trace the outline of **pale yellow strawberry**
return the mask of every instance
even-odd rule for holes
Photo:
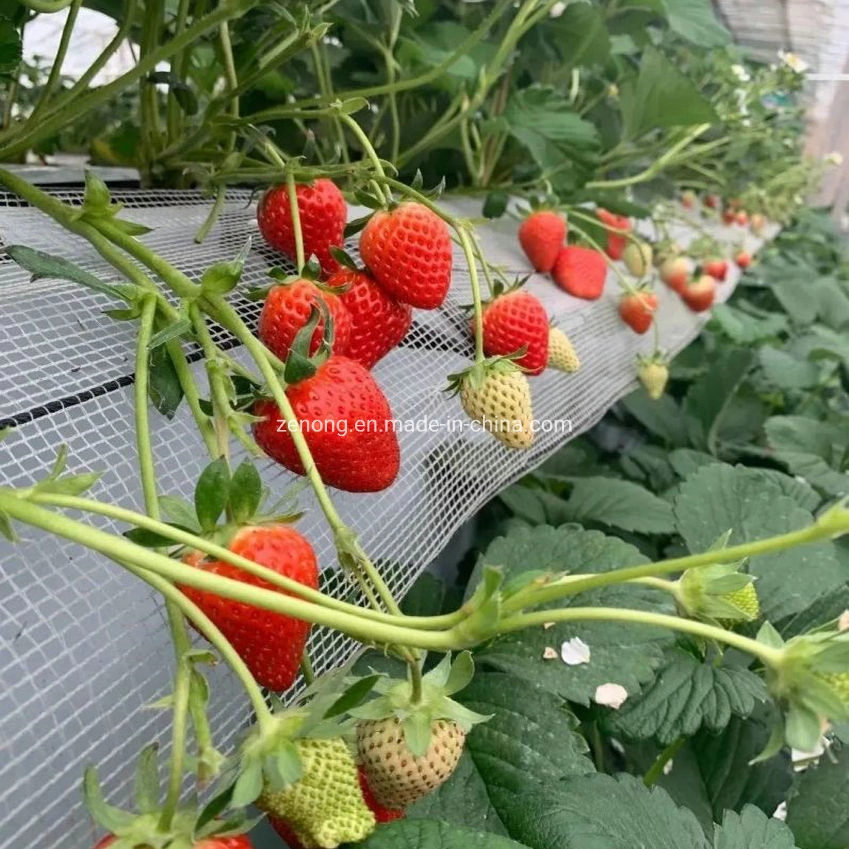
[[[357,745],[360,763],[375,797],[382,806],[395,809],[403,809],[438,788],[452,775],[463,752],[466,733],[455,721],[443,719],[432,722],[430,744],[422,756],[416,758],[407,746],[401,723],[396,716],[382,719],[360,722],[357,727]]]
[[[637,277],[641,278],[647,275],[652,266],[653,258],[653,251],[651,245],[645,242],[635,242],[631,241],[625,248],[622,258],[624,263],[630,272]]]
[[[666,363],[656,359],[642,360],[638,366],[638,377],[645,388],[650,398],[657,400],[663,396],[669,377],[669,370]]]
[[[760,614],[760,610],[759,599],[755,588],[754,583],[749,583],[741,589],[725,594],[722,598],[736,607],[751,621],[757,619]]]
[[[548,367],[568,373],[576,373],[580,367],[580,360],[576,351],[568,337],[560,329],[552,327],[549,332],[549,342]]]
[[[509,447],[520,449],[527,448],[533,443],[532,416],[530,388],[526,376],[506,360],[501,360],[497,368],[487,368],[483,376],[470,374],[463,379],[460,390],[460,398],[463,409],[473,419],[482,423],[484,428]]]

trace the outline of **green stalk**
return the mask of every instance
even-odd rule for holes
[[[475,362],[480,364],[485,358],[483,347],[483,314],[479,282],[477,272],[477,265],[470,237],[465,226],[460,226],[457,231],[469,270],[470,278],[470,285],[472,290],[474,310],[475,334]]]
[[[381,179],[386,179],[382,163],[368,137],[356,121],[349,115],[341,113],[339,117],[342,122],[351,130],[360,143],[365,154],[372,164],[376,175]],[[387,190],[385,194],[385,198],[387,202],[392,202],[391,193]]]
[[[290,207],[290,212],[292,219],[293,231],[295,239],[296,259],[297,268],[299,274],[303,272],[305,261],[303,238],[298,201],[297,196],[295,178],[294,173],[288,168],[286,176],[287,191]]]
[[[82,0],[72,0],[62,32],[59,45],[50,70],[48,78],[37,102],[28,120],[33,122],[44,109],[60,80],[62,67],[68,50],[70,40],[82,2]]]
[[[655,761],[643,777],[644,784],[648,787],[652,787],[662,776],[666,766],[680,749],[686,741],[686,737],[682,736],[675,740],[660,753]]]
[[[599,588],[634,580],[687,571],[691,569],[714,564],[730,563],[833,537],[849,530],[849,511],[843,511],[828,522],[821,520],[806,528],[777,536],[693,555],[640,565],[589,576],[569,576],[562,582],[555,582],[547,586],[521,591],[504,603],[505,613],[554,601]]]
[[[174,694],[171,762],[167,795],[159,823],[160,830],[168,832],[178,805],[183,773],[188,712],[191,690],[191,670],[187,665],[186,654],[191,648],[181,613],[171,602],[166,600],[166,610],[175,656]],[[151,442],[148,400],[149,384],[149,345],[152,338],[157,305],[155,296],[151,294],[144,299],[136,348],[134,399],[134,425],[142,490],[146,512],[156,521],[159,517],[159,507],[156,488],[155,464]]]
[[[161,144],[158,92],[156,86],[144,77],[139,77],[139,87],[142,145],[142,162],[149,174],[150,167]],[[144,61],[159,44],[163,22],[165,5],[163,0],[146,0],[140,38],[140,61]]]
[[[170,86],[169,88],[166,111],[166,137],[169,145],[182,134],[182,110]],[[174,26],[174,35],[179,35],[185,30],[190,6],[192,0],[179,0]],[[171,64],[172,73],[176,75],[178,79],[185,80],[189,50],[183,50],[175,55]]]
[[[199,229],[195,237],[195,241],[198,245],[204,242],[212,228],[218,220],[223,209],[226,198],[226,185],[223,184],[218,187],[214,201],[209,213]]]
[[[164,579],[277,613],[337,630],[368,645],[395,645],[442,651],[465,647],[456,641],[452,632],[432,632],[374,621],[359,614],[355,615],[318,606],[294,597],[207,572],[176,561],[155,551],[146,549],[122,538],[47,510],[24,498],[16,491],[0,490],[0,508],[11,518],[82,545],[121,563],[126,563]]]
[[[620,608],[588,607],[574,607],[565,609],[536,611],[506,618],[501,621],[497,632],[504,634],[530,627],[542,626],[548,623],[602,621],[649,625],[689,634],[729,645],[757,658],[769,666],[778,666],[783,655],[781,651],[734,632],[701,622],[670,615]]]

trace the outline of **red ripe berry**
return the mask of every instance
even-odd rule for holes
[[[566,222],[559,214],[550,210],[544,210],[531,213],[522,223],[519,228],[518,234],[520,245],[536,271],[547,273],[553,269],[559,252],[565,240],[567,232]]]
[[[621,232],[614,231],[629,231],[633,228],[628,217],[614,214],[600,207],[595,212],[608,231],[606,247],[606,254],[615,261],[621,260],[628,242],[628,237]]]
[[[744,251],[740,251],[735,257],[735,261],[739,268],[743,269],[747,269],[751,265],[752,261],[752,257],[748,252]]]
[[[730,226],[735,223],[737,217],[736,213],[733,209],[729,207],[724,210],[722,214],[722,219],[725,224]]]
[[[435,309],[444,302],[450,286],[452,265],[452,244],[448,227],[442,219],[422,204],[406,201],[390,211],[380,210],[374,213],[362,232],[359,245],[361,258],[378,283],[391,295],[400,302],[424,309]]]
[[[328,279],[327,285],[331,287],[349,287],[339,295],[350,317],[351,328],[344,354],[369,369],[400,343],[410,328],[412,320],[412,311],[409,305],[398,302],[383,290],[367,272],[343,268]]]
[[[329,274],[337,270],[340,266],[330,253],[330,246],[342,247],[344,240],[344,230],[347,219],[347,207],[342,193],[331,180],[322,178],[311,184],[300,184],[295,187],[304,248],[305,260],[312,255],[316,256],[324,273]],[[268,190],[259,203],[257,217],[260,232],[268,243],[295,262],[296,256],[295,237],[288,191],[285,183]]]
[[[718,196],[714,194],[711,194],[704,197],[704,206],[710,209],[718,209],[720,204],[720,200]]]
[[[575,297],[590,300],[597,300],[603,292],[607,274],[607,265],[602,254],[594,249],[576,246],[562,247],[552,274],[555,283],[562,289]]]
[[[487,356],[505,356],[513,354],[524,346],[528,351],[514,362],[532,375],[538,375],[545,369],[548,359],[549,335],[550,329],[548,315],[539,300],[528,292],[511,291],[497,297],[483,309],[483,347]],[[474,320],[471,328],[474,334]]]
[[[702,312],[708,310],[712,305],[714,301],[716,289],[716,280],[709,275],[705,274],[696,280],[688,283],[681,293],[681,297],[690,309],[695,312]]]
[[[351,492],[377,492],[390,486],[397,476],[400,465],[400,451],[389,403],[369,371],[359,363],[346,357],[334,355],[319,367],[313,376],[288,387],[286,393],[300,425],[300,430],[310,450],[318,472],[328,485]],[[253,434],[258,445],[271,457],[293,472],[304,475],[304,467],[297,453],[288,424],[273,401],[261,400],[254,405],[253,414],[263,420],[253,424]]]
[[[639,290],[633,293],[627,292],[621,296],[618,310],[621,318],[627,324],[638,334],[645,334],[651,326],[658,303],[657,297],[653,292],[646,290]]]
[[[180,586],[181,591],[199,607],[221,631],[244,661],[259,684],[272,690],[281,691],[288,689],[296,679],[310,627],[309,623],[187,586]],[[314,552],[308,541],[289,525],[270,525],[241,528],[229,544],[229,550],[311,588],[318,587],[318,568]],[[272,584],[227,562],[207,559],[199,552],[191,552],[183,557],[185,562],[206,572],[236,580],[249,585],[284,592]]]
[[[320,301],[325,305],[333,321],[334,337],[332,351],[338,353],[346,353],[351,331],[351,319],[343,302],[337,295],[323,290],[307,279],[299,279],[293,282],[273,287],[268,293],[259,319],[258,336],[281,361],[286,359],[298,332],[308,323],[313,307],[319,307]],[[324,319],[320,318],[310,341],[309,354],[314,354],[324,337]]]
[[[193,845],[192,849],[253,849],[253,845],[247,833],[242,835],[223,837],[210,837],[201,840]],[[103,838],[95,845],[94,849],[105,849],[117,840],[113,835],[108,835]]]
[[[736,213],[735,221],[738,225],[742,227],[747,227],[749,224],[749,218],[748,214],[745,210],[741,210]]]
[[[659,273],[662,281],[671,289],[680,294],[690,278],[691,274],[691,267],[688,258],[680,257],[672,257],[664,261],[660,266]]]
[[[728,262],[719,258],[714,258],[703,262],[703,268],[704,272],[712,277],[718,282],[725,282],[728,271]]]

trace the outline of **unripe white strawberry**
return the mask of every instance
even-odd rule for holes
[[[568,373],[576,373],[580,367],[580,359],[574,347],[568,337],[558,328],[552,327],[549,332],[548,367]]]
[[[652,266],[653,256],[653,250],[651,245],[646,242],[637,242],[631,241],[624,250],[622,259],[629,271],[638,278],[642,278],[648,273]]]

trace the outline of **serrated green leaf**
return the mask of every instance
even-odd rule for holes
[[[779,461],[785,464],[793,473],[801,476],[812,485],[831,495],[842,495],[849,492],[849,476],[846,472],[846,457],[849,450],[849,430],[845,426],[827,423],[800,416],[777,416],[768,420],[765,426],[767,438]]]
[[[759,362],[766,378],[772,385],[780,389],[800,389],[809,388],[816,385],[819,381],[820,369],[816,363],[795,356],[785,351],[770,347],[763,347],[758,353]]]
[[[711,326],[718,328],[734,342],[740,345],[750,345],[774,338],[787,330],[788,322],[786,317],[775,313],[764,316],[756,316],[729,304],[717,304],[713,309],[711,315]]]
[[[160,509],[165,517],[172,523],[181,527],[187,528],[193,531],[199,531],[200,527],[193,506],[186,500],[173,496],[165,495],[161,495],[158,499]]]
[[[610,37],[605,22],[605,15],[602,9],[587,3],[573,3],[568,3],[562,14],[549,23],[549,27],[555,35],[554,41],[565,68],[584,67],[603,64],[608,59],[611,49]]]
[[[728,545],[770,537],[811,525],[813,517],[766,479],[752,470],[719,464],[701,468],[681,485],[674,507],[679,531],[691,552],[700,552],[708,549],[716,538],[731,528],[733,532]],[[756,586],[763,614],[770,620],[781,619],[805,609],[817,599],[842,585],[843,577],[836,559],[833,542],[823,541],[752,558],[747,571],[759,579]]]
[[[792,830],[782,822],[751,806],[746,806],[740,814],[725,811],[721,825],[715,824],[714,849],[798,849]]]
[[[793,831],[800,849],[845,849],[849,844],[849,746],[836,744],[828,756],[821,758],[818,765],[810,767],[801,775],[796,792],[789,800],[787,814],[787,824]]]
[[[670,27],[676,33],[700,48],[720,47],[731,41],[731,34],[718,21],[709,0],[661,0],[667,15]]]
[[[650,432],[669,445],[682,447],[688,444],[686,420],[678,403],[669,395],[665,395],[656,401],[652,400],[641,387],[623,399],[622,404],[626,411]]]
[[[480,671],[458,698],[469,709],[492,716],[488,722],[474,727],[467,737],[466,748],[457,771],[441,788],[409,809],[408,816],[415,819],[443,819],[456,824],[482,828],[501,834],[507,833],[501,817],[507,817],[512,806],[514,793],[536,786],[542,791],[571,776],[588,774],[593,771],[584,739],[577,731],[578,721],[563,705],[562,699],[534,683],[525,681],[508,674]]]
[[[785,797],[793,782],[793,767],[787,749],[759,764],[750,765],[750,761],[763,751],[770,737],[769,713],[761,707],[751,719],[732,718],[720,735],[703,729],[675,753],[670,771],[659,779],[658,784],[666,790],[676,802],[692,810],[709,834],[715,821],[720,821],[725,810],[740,811],[752,804],[770,815]]]
[[[676,68],[674,64],[656,49],[648,48],[644,52],[635,86],[623,86],[621,99],[626,138],[635,139],[647,132],[662,128],[712,123],[718,120],[715,111],[696,86]]]
[[[612,478],[591,477],[573,479],[573,489],[566,503],[566,507],[571,521],[583,523],[592,522],[635,532],[650,534],[668,534],[674,532],[674,519],[670,505],[644,488],[631,482]]]
[[[566,781],[559,786],[551,786],[543,793],[526,792],[516,794],[508,825],[508,832],[529,845],[541,849],[559,849],[565,847],[580,849],[633,849],[638,846],[653,849],[709,849],[709,844],[701,827],[691,812],[677,806],[665,791],[657,787],[648,789],[641,780],[629,775],[612,776],[596,774]]]
[[[712,662],[702,662],[689,653],[679,648],[673,648],[669,653],[654,682],[635,698],[627,702],[607,720],[613,735],[633,740],[654,739],[666,746],[681,736],[690,737],[703,727],[715,733],[725,728],[734,715],[748,717],[758,704],[765,702],[767,698],[766,686],[761,678],[747,669],[730,666],[717,666]]]
[[[621,684],[631,696],[653,678],[655,670],[663,660],[663,649],[673,641],[669,633],[655,628],[600,621],[558,624],[548,629],[540,627],[505,636],[475,653],[476,661],[540,684],[552,692],[579,703],[590,704],[598,687],[607,683]],[[638,550],[616,538],[569,526],[556,529],[543,526],[517,529],[494,541],[480,559],[470,582],[474,587],[483,564],[499,564],[508,578],[532,566],[552,572],[567,570],[572,574],[603,572],[647,562]],[[577,606],[624,607],[670,613],[673,607],[667,595],[635,585],[616,585],[562,600],[553,605],[559,608]],[[590,663],[568,666],[559,659],[561,643],[579,637],[590,649]],[[559,657],[552,660],[543,659],[546,648],[554,648]]]
[[[379,826],[365,841],[356,844],[363,849],[443,849],[528,849],[524,845],[498,835],[456,826],[449,822],[423,819],[402,819]]]
[[[210,530],[214,528],[228,501],[231,479],[228,463],[224,458],[220,458],[208,464],[199,477],[194,494],[194,503],[198,521],[202,530]]]

